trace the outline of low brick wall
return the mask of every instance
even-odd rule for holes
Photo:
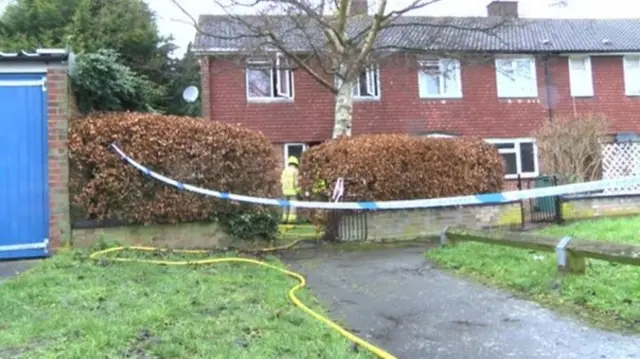
[[[365,221],[362,214],[346,214],[341,220],[339,230],[344,240],[361,240],[366,236],[367,240],[376,241],[399,240],[409,240],[437,236],[447,226],[462,226],[479,229],[500,226],[519,226],[521,222],[521,214],[520,203],[508,203],[510,204],[471,206],[427,209],[394,210],[367,212]]]
[[[496,227],[521,227],[521,204],[517,202],[508,204],[402,210],[372,211],[365,214],[346,214],[342,217],[339,230],[343,240],[359,240],[364,239],[373,241],[410,240],[438,236],[445,226],[462,226],[476,229]],[[75,247],[91,247],[102,239],[116,242],[123,245],[146,245],[170,248],[215,248],[230,246],[232,241],[226,233],[215,223],[186,223],[187,224],[139,226],[128,226],[84,229],[76,228],[72,229],[72,242]],[[562,209],[563,220],[574,220],[598,217],[640,214],[640,194],[628,196],[610,196],[600,195],[563,198]]]
[[[407,240],[438,236],[445,226],[463,226],[469,228],[478,229],[496,227],[504,227],[520,228],[522,220],[521,207],[520,202],[506,204],[422,209],[374,211],[363,214],[346,214],[341,218],[339,233],[343,240],[360,240],[364,239],[374,241]],[[612,216],[618,216],[640,214],[640,194],[634,195],[619,196],[601,195],[564,197],[562,201],[562,217],[565,221]]]
[[[572,220],[599,217],[608,216],[616,216],[640,214],[640,194],[634,194],[632,195],[605,195],[579,196],[564,197],[562,201],[562,218],[565,220]]]
[[[178,224],[139,226],[127,226],[100,228],[73,228],[72,233],[72,243],[74,247],[83,248],[91,247],[102,240],[113,242],[123,245],[138,245],[177,249],[192,249],[199,248],[210,249],[231,246],[231,239],[220,227],[217,223],[184,223]]]

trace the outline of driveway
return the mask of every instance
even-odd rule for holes
[[[323,251],[318,253],[292,252],[283,258],[292,268],[305,274],[312,290],[330,311],[332,318],[348,325],[354,332],[402,359],[492,359],[509,358],[528,359],[559,358],[608,359],[640,358],[640,336],[626,336],[590,328],[574,320],[563,317],[532,302],[515,298],[510,294],[450,275],[434,268],[424,257],[425,247],[385,249],[362,252]]]

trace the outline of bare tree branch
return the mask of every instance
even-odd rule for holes
[[[602,144],[604,137],[607,133],[610,125],[606,118],[598,115],[589,115],[580,117],[558,118],[544,124],[534,135],[539,151],[540,160],[546,172],[556,174],[561,184],[591,181],[600,179],[602,170]]]
[[[222,52],[226,49],[241,56],[282,54],[324,87],[336,95],[334,138],[341,134],[350,135],[353,93],[360,90],[360,82],[365,81],[369,89],[375,84],[369,75],[364,79],[365,70],[384,59],[400,54],[427,54],[435,56],[454,55],[459,58],[469,54],[468,40],[479,36],[492,37],[500,45],[499,30],[509,24],[510,20],[502,18],[483,19],[437,18],[406,16],[412,12],[443,0],[411,0],[409,4],[399,9],[391,10],[388,0],[378,0],[372,15],[363,12],[355,13],[355,9],[362,11],[363,0],[240,0],[210,0],[226,12],[224,16],[202,17],[200,23],[180,5],[180,0],[170,0],[190,19],[201,39],[215,39],[214,43],[224,44],[215,51]],[[239,8],[253,9],[254,15],[239,15],[233,11]],[[473,54],[475,58],[483,57]]]

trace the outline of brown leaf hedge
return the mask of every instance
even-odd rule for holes
[[[266,213],[275,209],[254,205],[243,205],[179,190],[147,177],[122,161],[116,154],[109,151],[107,145],[114,143],[135,160],[156,172],[183,182],[210,189],[262,197],[277,197],[279,193],[278,174],[276,170],[277,157],[269,140],[263,134],[240,127],[186,117],[141,113],[104,113],[89,116],[74,123],[70,132],[69,142],[70,154],[70,179],[74,219],[119,220],[132,223],[171,223],[221,218],[230,215],[245,216],[234,218],[235,222],[251,222],[248,216],[253,213]],[[277,222],[269,224],[275,228]]]
[[[322,199],[330,198],[332,185],[340,176],[345,179],[345,200],[356,201],[378,201],[433,198],[494,192],[502,190],[504,172],[502,159],[495,147],[479,139],[471,138],[444,139],[440,138],[423,138],[405,135],[386,134],[382,135],[365,135],[348,138],[342,138],[312,147],[303,154],[300,169],[300,183],[302,190],[314,193]],[[323,181],[327,184],[319,194],[317,190],[319,181]]]

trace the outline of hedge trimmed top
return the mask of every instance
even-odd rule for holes
[[[279,196],[277,162],[273,147],[267,138],[260,133],[237,126],[205,121],[188,117],[169,116],[153,114],[124,112],[93,115],[74,123],[70,135],[71,183],[74,207],[87,219],[116,219],[138,223],[170,223],[209,219],[238,210],[239,205],[228,201],[217,200],[192,193],[182,192],[142,176],[132,167],[123,165],[121,160],[109,151],[107,146],[114,142],[152,170],[198,186],[265,197]],[[261,206],[245,206],[244,211],[263,211]]]
[[[413,137],[406,135],[384,134],[386,135],[365,135],[328,142],[311,148],[303,154],[300,169],[301,183],[302,190],[317,194],[317,184],[323,181],[332,185],[339,177],[345,178],[345,200],[354,201],[373,201],[423,199],[498,192],[502,189],[504,172],[502,159],[495,147],[479,139],[467,138],[446,139]],[[320,197],[330,197],[330,190],[327,185]]]
[[[123,165],[120,159],[106,148],[113,142],[149,169],[194,186],[253,196],[271,198],[280,196],[277,168],[277,156],[271,143],[264,135],[241,127],[185,117],[126,112],[94,115],[75,122],[70,133],[71,187],[75,219],[119,220],[136,223],[169,223],[224,218],[267,213],[265,206],[240,204],[178,190],[142,176],[132,167]],[[503,162],[495,148],[478,139],[436,139],[412,137],[405,135],[364,135],[327,142],[303,153],[300,171],[300,182],[303,192],[313,193],[317,200],[328,201],[333,183],[340,177],[345,178],[345,201],[378,201],[433,198],[496,192],[503,188]]]

